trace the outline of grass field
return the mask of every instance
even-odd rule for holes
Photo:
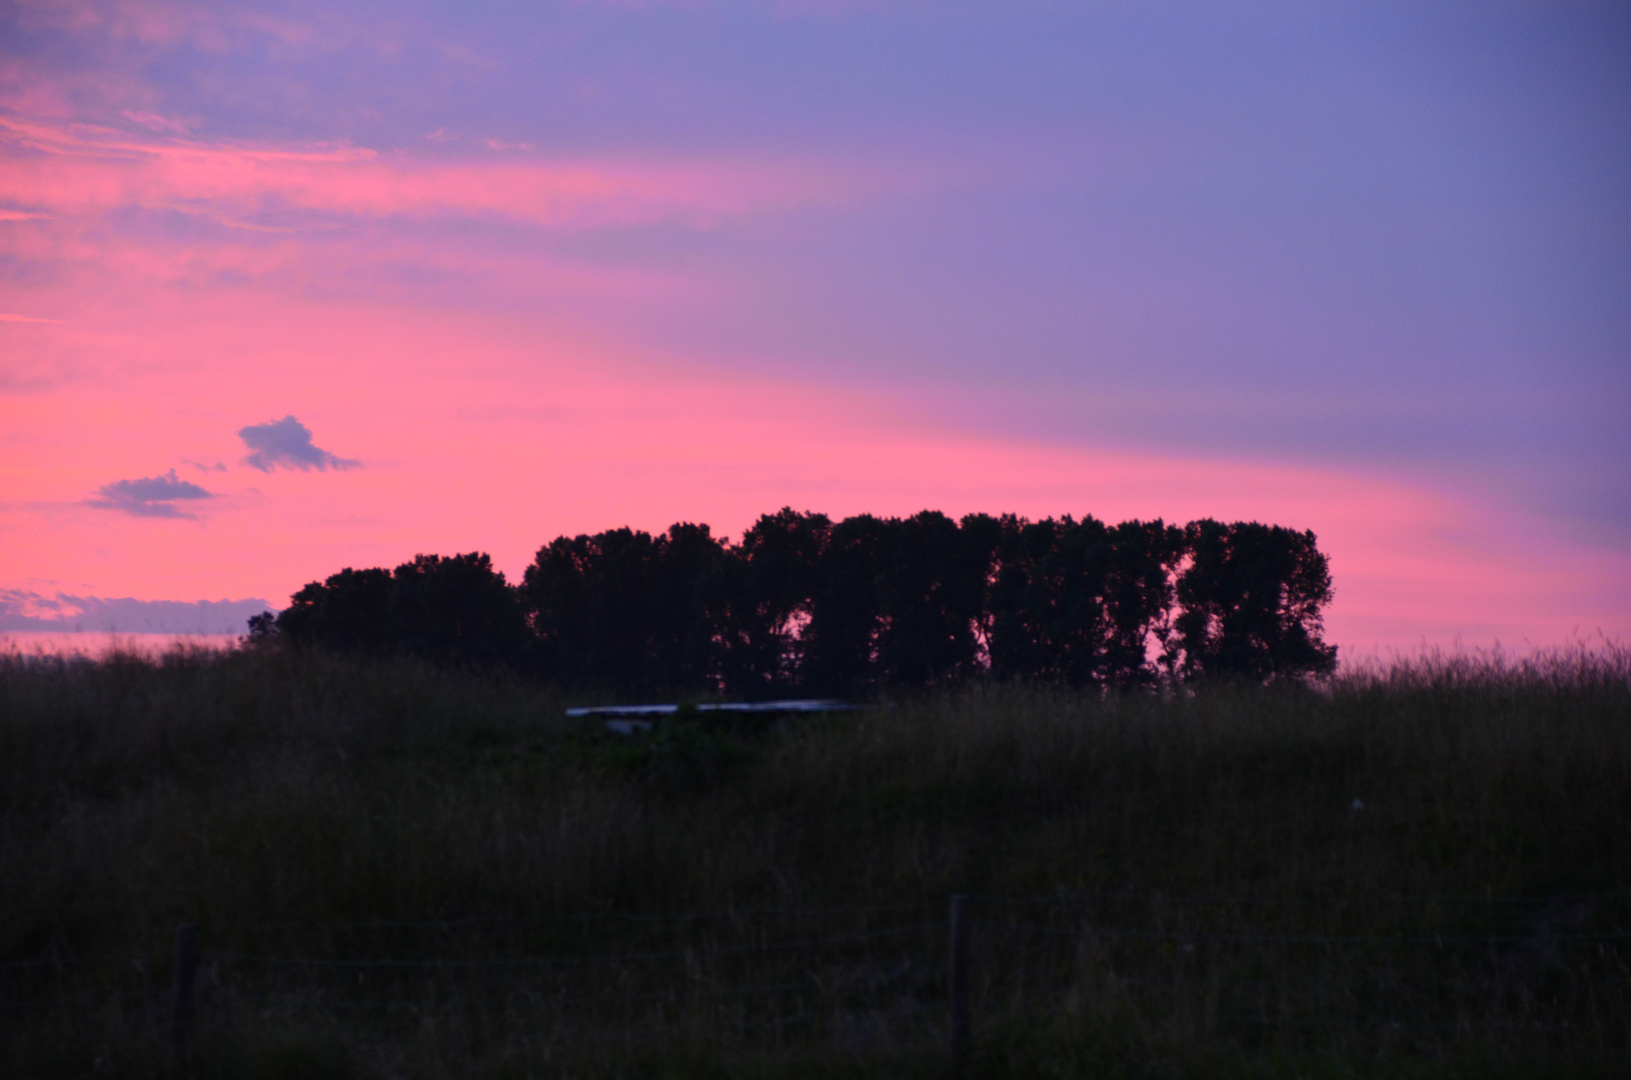
[[[1618,1076],[1631,1067],[1631,659],[1612,647],[1515,661],[1430,658],[1308,686],[1228,687],[1104,698],[1037,687],[979,686],[751,733],[682,720],[650,738],[616,739],[563,715],[569,701],[540,688],[401,665],[252,651],[102,661],[0,658],[0,1075],[156,1077],[167,1072],[176,927],[196,923],[204,956],[183,1072],[200,1076],[945,1076],[947,905],[953,893],[972,895],[973,1076]]]

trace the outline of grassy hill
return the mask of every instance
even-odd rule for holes
[[[178,925],[197,924],[203,956],[184,1071],[199,1076],[944,1076],[948,904],[953,893],[972,895],[973,1076],[1327,1076],[1620,1074],[1631,1044],[1631,660],[1614,649],[1513,663],[1436,658],[1306,686],[1240,686],[1109,697],[1024,686],[976,686],[756,732],[683,718],[650,737],[618,738],[563,715],[570,702],[546,689],[394,663],[364,664],[270,650],[87,661],[0,659],[0,1068],[10,1076],[163,1075],[169,1050],[173,945]]]

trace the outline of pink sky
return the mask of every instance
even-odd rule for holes
[[[264,596],[278,603],[301,585],[346,565],[393,565],[423,551],[488,550],[514,579],[548,538],[627,524],[654,531],[690,519],[736,536],[761,513],[786,505],[831,513],[1005,512],[1133,517],[1256,519],[1314,529],[1332,559],[1338,590],[1327,620],[1331,639],[1357,652],[1431,644],[1548,643],[1628,629],[1624,599],[1604,584],[1631,580],[1627,558],[1565,541],[1513,510],[1366,474],[1278,463],[1154,455],[974,434],[927,417],[905,396],[721,374],[676,373],[659,358],[631,356],[527,322],[358,302],[295,300],[221,288],[176,309],[156,298],[149,312],[126,311],[113,326],[93,326],[62,296],[62,321],[0,329],[37,350],[84,358],[76,378],[4,400],[7,584],[43,592],[159,599]],[[352,471],[258,471],[245,466],[237,427],[276,419],[294,410],[324,448],[363,463]],[[158,475],[171,468],[215,494],[188,519],[136,518],[89,506],[87,496],[114,477]]]
[[[846,293],[902,251],[868,248],[880,227],[1025,174],[1024,149],[999,162],[945,148],[747,144],[551,146],[533,131],[480,136],[424,126],[417,141],[371,144],[328,131],[273,138],[180,108],[133,67],[74,73],[34,59],[9,65],[0,123],[0,445],[0,590],[159,601],[286,596],[343,566],[392,565],[421,552],[488,551],[514,580],[540,545],[559,534],[699,520],[730,536],[784,504],[833,514],[984,513],[1261,520],[1316,531],[1336,577],[1327,633],[1351,655],[1429,645],[1540,645],[1631,632],[1631,555],[1618,538],[1498,482],[1502,467],[1420,466],[1380,434],[1366,452],[1235,438],[1155,440],[1044,423],[1042,400],[1115,410],[1168,330],[1132,345],[1113,379],[1056,378],[1063,360],[1033,360],[1039,328],[994,321],[963,339],[995,342],[975,369],[936,346],[1000,280],[982,266],[924,266],[902,287],[901,311],[945,310],[917,337],[884,306],[840,310]],[[330,470],[252,469],[238,429],[296,416],[319,447],[360,466]],[[122,38],[107,20],[75,23],[79,35],[113,34],[111,48],[182,48],[185,8],[130,5]],[[178,516],[139,516],[97,494],[109,485],[170,475],[211,495],[173,504]],[[1297,378],[1286,393],[1336,410],[1364,395]],[[306,38],[275,19],[254,32],[296,50]],[[1182,406],[1192,412],[1226,396],[1197,384]],[[844,344],[850,324],[882,343],[873,354]],[[1074,325],[1106,300],[1087,295],[1058,325]],[[1122,338],[1062,355],[1092,359]],[[936,274],[960,274],[935,301]],[[1054,181],[1018,180],[1027,193]]]

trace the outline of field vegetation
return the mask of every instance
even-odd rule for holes
[[[1631,1048],[1631,659],[1613,646],[1518,660],[1436,657],[1271,686],[1203,682],[1122,692],[983,682],[756,731],[683,715],[649,735],[621,739],[563,713],[568,704],[603,702],[500,676],[459,674],[403,658],[353,658],[269,647],[93,661],[9,656],[0,671],[0,1075],[157,1077],[168,1071],[175,931],[195,923],[203,952],[194,1025],[177,1070],[195,1076],[945,1076],[947,911],[952,894],[972,895],[973,1076],[1622,1076]]]

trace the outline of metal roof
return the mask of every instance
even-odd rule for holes
[[[851,703],[834,699],[796,699],[762,702],[702,703],[689,707],[697,712],[772,713],[812,713],[854,710],[859,707]],[[578,707],[566,709],[567,717],[661,717],[678,713],[681,707],[677,704],[647,704],[637,705]]]

